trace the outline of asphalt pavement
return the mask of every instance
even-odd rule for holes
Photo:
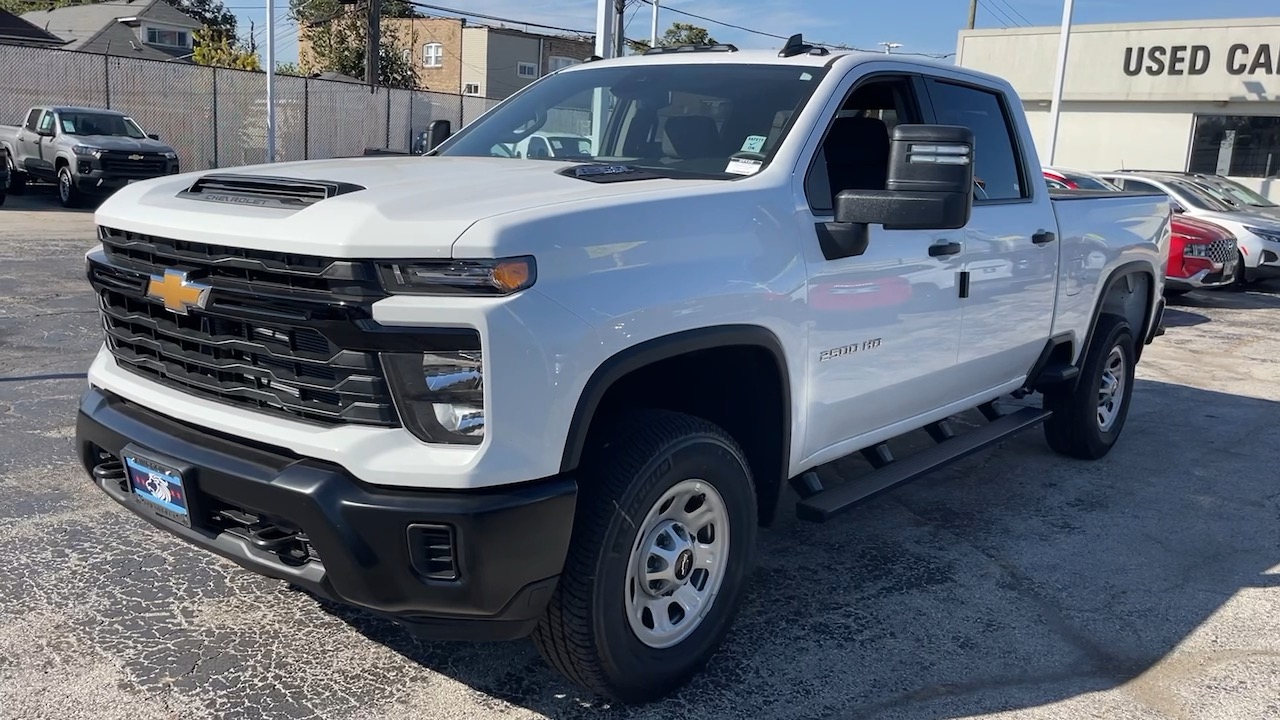
[[[1167,331],[1144,355],[1124,437],[1108,458],[1093,464],[1060,459],[1033,430],[823,525],[800,524],[789,514],[761,535],[760,561],[744,611],[708,672],[668,701],[621,709],[581,695],[547,668],[528,643],[472,644],[417,642],[389,623],[321,601],[185,545],[129,514],[92,487],[73,458],[74,412],[101,332],[80,257],[93,243],[92,213],[62,211],[51,196],[13,197],[0,210],[0,718],[152,720],[162,718],[418,718],[839,719],[994,718],[1259,719],[1280,717],[1280,285],[1242,293],[1193,293],[1172,306]]]

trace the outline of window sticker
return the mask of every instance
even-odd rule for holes
[[[731,158],[727,166],[725,172],[727,173],[741,175],[752,175],[759,171],[762,166],[762,162],[754,159],[740,158]]]
[[[761,151],[766,141],[766,136],[752,135],[746,138],[741,148],[741,152],[746,152],[757,153]]]

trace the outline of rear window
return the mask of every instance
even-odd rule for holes
[[[1062,173],[1065,178],[1076,185],[1078,189],[1089,190],[1116,191],[1118,188],[1102,179],[1091,176],[1078,173],[1068,172]]]

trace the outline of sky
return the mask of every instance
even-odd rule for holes
[[[768,34],[787,36],[801,31],[808,40],[881,50],[880,43],[900,43],[895,51],[943,55],[955,52],[957,31],[967,24],[968,0],[725,0],[661,0],[660,29],[678,21],[705,26],[717,41],[732,43],[743,49],[781,47],[780,39],[680,15],[674,11],[681,10]],[[1268,9],[1269,3],[1245,0],[1075,0],[1074,23],[1102,23],[1280,16],[1280,8]],[[430,4],[489,15],[590,31],[594,30],[596,0],[422,0]],[[1062,0],[979,0],[977,28],[991,28],[1061,24]],[[252,22],[260,53],[265,47],[265,1],[223,0],[238,17],[242,35],[247,35]],[[293,62],[297,56],[297,29],[287,18],[288,0],[276,0],[278,62]],[[649,33],[652,7],[637,0],[629,0],[627,37],[646,39]]]

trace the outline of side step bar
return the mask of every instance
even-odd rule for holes
[[[1028,407],[994,419],[988,424],[967,432],[947,438],[947,431],[930,430],[938,444],[902,460],[890,460],[871,472],[844,485],[815,492],[803,498],[797,505],[798,519],[814,522],[824,522],[859,503],[894,487],[918,478],[974,453],[996,442],[1042,422],[1051,415],[1050,411]],[[821,487],[814,473],[810,487]]]

